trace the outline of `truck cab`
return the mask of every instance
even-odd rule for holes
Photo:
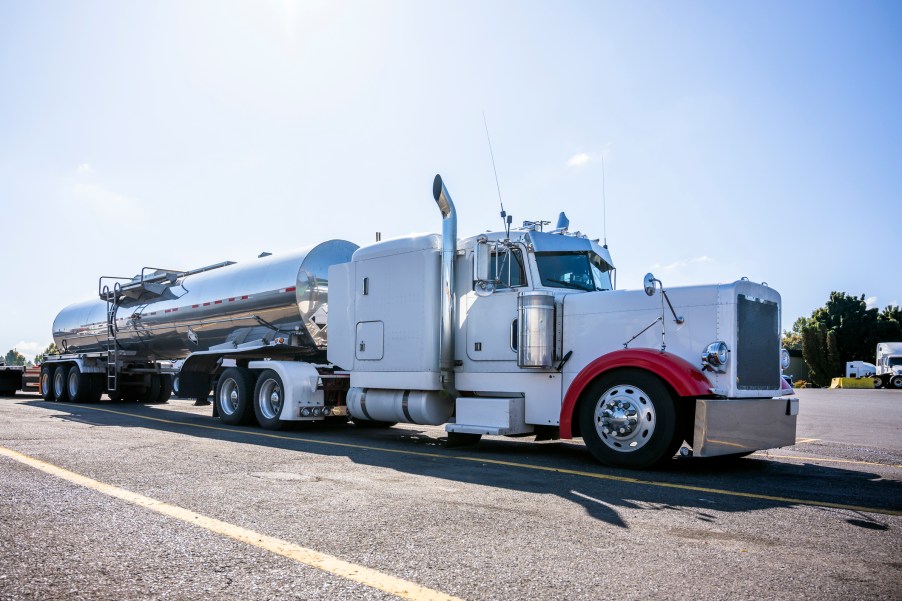
[[[780,351],[779,330],[780,295],[769,287],[743,279],[730,283],[667,289],[649,273],[641,290],[616,290],[614,264],[606,247],[563,224],[543,232],[543,222],[527,222],[520,228],[456,239],[456,225],[447,227],[453,208],[438,177],[434,194],[444,217],[443,235],[427,234],[388,240],[357,249],[350,262],[329,268],[329,362],[350,372],[348,411],[355,420],[444,424],[451,440],[476,440],[483,435],[582,438],[601,462],[620,467],[648,467],[670,457],[686,441],[697,456],[736,454],[794,444],[798,400],[783,398],[781,371],[789,357]]]

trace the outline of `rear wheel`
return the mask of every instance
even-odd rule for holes
[[[54,369],[52,382],[53,394],[56,400],[62,402],[69,401],[69,396],[67,382],[67,374],[69,370],[64,364]]]
[[[173,378],[167,374],[160,374],[160,388],[159,393],[155,402],[160,403],[167,403],[172,395]]]
[[[233,425],[245,424],[253,420],[254,414],[253,400],[254,380],[252,372],[246,368],[232,367],[225,370],[219,378],[215,393],[215,403],[220,419],[225,423]]]
[[[586,445],[598,461],[610,466],[628,468],[647,468],[672,458],[683,439],[683,429],[678,427],[677,411],[674,398],[665,385],[654,375],[639,369],[620,369],[605,374],[588,388],[581,402],[579,413],[580,427]]]
[[[280,376],[274,370],[265,370],[258,378],[253,394],[255,415],[260,426],[266,429],[273,430],[281,429],[285,424],[280,418],[281,413],[284,406],[284,387]]]
[[[151,374],[149,377],[149,385],[141,391],[137,400],[143,403],[153,403],[158,402],[157,400],[161,391],[161,380],[159,374]]]
[[[49,401],[53,401],[55,397],[53,391],[53,377],[54,367],[50,365],[45,365],[41,367],[40,378],[40,393],[44,400]]]
[[[875,389],[879,389],[883,386],[883,382],[881,378],[878,376],[874,376],[872,377],[873,381],[873,384]]]
[[[72,365],[68,370],[66,380],[68,396],[70,401],[81,403],[91,403],[96,402],[100,399],[101,392],[96,385],[96,378],[91,374],[82,373],[81,369],[76,365]]]

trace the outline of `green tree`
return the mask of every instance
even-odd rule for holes
[[[11,366],[24,366],[26,363],[26,357],[18,352],[14,349],[12,349],[5,355],[5,361],[6,365]]]
[[[810,318],[799,317],[793,325],[792,331],[784,333],[783,343],[786,348],[793,348],[793,344],[800,343],[804,359],[810,370],[812,382],[821,386],[827,385],[832,377],[841,376],[846,362],[859,360],[874,362],[877,342],[902,340],[902,311],[899,307],[890,305],[881,312],[874,308],[868,310],[864,293],[859,298],[842,292],[832,292],[825,306],[815,310]]]
[[[809,377],[814,384],[821,387],[829,385],[831,378],[841,374],[841,364],[838,352],[838,346],[835,333],[827,329],[822,323],[812,320],[803,329],[801,333],[803,358],[809,369]]]
[[[45,356],[59,354],[59,352],[55,342],[51,342],[45,350],[41,353],[35,356],[34,363],[39,364],[43,362]]]

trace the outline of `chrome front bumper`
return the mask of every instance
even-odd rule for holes
[[[693,455],[699,457],[719,456],[794,445],[796,437],[796,424],[799,407],[799,399],[790,397],[766,399],[696,399],[693,447]]]

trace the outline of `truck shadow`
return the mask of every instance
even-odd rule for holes
[[[622,510],[678,512],[692,516],[700,523],[716,524],[719,512],[744,512],[776,508],[813,507],[851,525],[865,529],[888,530],[890,526],[880,514],[898,514],[902,508],[902,484],[873,473],[811,463],[791,463],[772,460],[761,454],[730,461],[675,458],[659,469],[637,472],[598,465],[581,443],[568,441],[536,442],[519,439],[488,438],[470,447],[446,448],[443,430],[408,425],[380,430],[358,428],[351,424],[315,424],[274,432],[246,426],[227,426],[207,415],[178,411],[178,404],[158,406],[105,402],[90,406],[21,399],[24,404],[64,412],[53,417],[95,426],[133,427],[197,437],[348,459],[358,464],[456,483],[476,485],[539,495],[555,495],[582,507],[590,517],[617,528],[629,528]],[[453,501],[467,506],[466,498]]]

